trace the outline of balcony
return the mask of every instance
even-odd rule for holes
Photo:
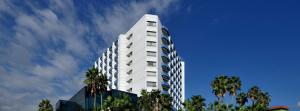
[[[162,73],[161,75],[163,80],[165,81],[163,82],[168,82],[170,79],[169,75],[167,73]]]
[[[162,66],[162,71],[166,73],[167,73],[171,70],[170,69],[167,65],[162,65],[161,68]]]
[[[162,86],[163,90],[168,91],[170,87],[170,85],[168,83],[164,82],[163,81]]]

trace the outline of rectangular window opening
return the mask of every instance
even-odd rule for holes
[[[147,81],[147,87],[156,87],[156,82],[151,81]]]
[[[156,56],[156,52],[152,51],[147,51],[147,56],[157,57]]]
[[[156,42],[152,41],[148,41],[147,40],[146,45],[149,46],[155,47],[156,46]]]
[[[156,27],[156,22],[154,21],[147,21],[147,26],[149,26]]]
[[[147,61],[147,66],[154,67],[156,66],[156,62],[152,61]]]
[[[154,71],[147,71],[147,76],[155,77],[156,76],[156,72]]]
[[[156,32],[154,31],[147,31],[147,36],[150,36],[155,37],[156,36]]]

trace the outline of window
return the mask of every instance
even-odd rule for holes
[[[154,36],[155,37],[156,36],[156,32],[152,31],[147,31],[147,36]]]
[[[156,46],[156,42],[152,41],[147,41],[147,46],[154,46],[155,47]]]
[[[156,82],[148,81],[147,82],[147,87],[156,87]]]
[[[132,38],[133,34],[130,34],[127,38],[127,40],[130,40]]]
[[[147,71],[147,76],[152,76],[152,77],[156,76],[156,72],[154,71]]]
[[[131,77],[128,81],[127,79],[127,83],[131,83],[133,79]]]
[[[156,56],[156,52],[152,51],[147,51],[147,56],[150,56],[155,57]]]
[[[151,67],[155,67],[156,66],[156,62],[152,61],[147,61],[147,65]]]
[[[128,47],[126,48],[130,48],[131,47],[133,43],[132,42],[126,46]]]
[[[164,36],[168,37],[170,35],[167,29],[166,28],[162,28],[162,32]]]
[[[127,89],[127,92],[132,92],[132,88],[128,88],[130,89]]]
[[[127,72],[128,75],[132,74],[133,70],[132,69]]]
[[[170,43],[168,39],[164,37],[162,37],[162,43],[165,45],[169,45]]]
[[[132,64],[132,60],[131,60],[126,64],[129,66]]]
[[[133,52],[131,50],[131,52],[127,54],[127,57],[131,57]]]
[[[156,27],[156,22],[154,21],[147,21],[147,26],[149,26]]]

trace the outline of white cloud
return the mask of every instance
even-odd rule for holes
[[[91,65],[105,45],[110,43],[115,40],[118,34],[127,30],[144,14],[152,10],[163,16],[166,12],[170,13],[169,9],[170,5],[176,3],[174,0],[146,1],[137,2],[135,1],[116,3],[100,12],[96,11],[97,8],[93,8],[88,12],[92,15],[90,24],[80,20],[73,0],[50,0],[48,6],[42,8],[35,3],[24,1],[20,4],[26,5],[28,9],[24,9],[10,0],[0,0],[0,64],[0,111],[7,111],[18,110],[29,111],[36,110],[38,102],[44,98],[49,98],[54,106],[57,99],[67,99],[82,87],[82,82],[86,68]],[[4,21],[6,16],[13,18],[13,25],[7,25]],[[2,30],[4,26],[6,29]]]
[[[300,108],[300,100],[297,104],[297,107]]]

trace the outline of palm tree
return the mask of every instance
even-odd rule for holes
[[[139,110],[144,111],[151,111],[152,107],[151,108],[150,96],[149,92],[148,92],[144,89],[142,90],[141,91],[141,95],[138,99],[138,102]]]
[[[105,90],[106,91],[107,86],[108,82],[106,81],[108,81],[106,76],[102,74],[98,73],[98,69],[93,67],[89,69],[88,70],[86,73],[86,80],[85,78],[84,82],[87,86],[89,91],[90,91],[90,94],[94,96],[94,108],[96,108],[96,97],[97,93],[101,93],[101,106],[102,104],[102,94]]]
[[[170,111],[172,108],[172,97],[169,95],[165,94],[161,94],[160,97],[161,111]]]
[[[261,92],[260,88],[258,86],[254,86],[249,89],[247,94],[248,98],[250,98],[252,101],[252,107],[256,101],[257,101],[258,97]]]
[[[205,105],[205,100],[202,96],[198,95],[196,96],[194,96],[190,99],[192,100],[192,104],[196,110],[197,111],[201,111],[205,109],[206,103]]]
[[[236,98],[236,102],[239,106],[237,110],[240,111],[244,110],[245,109],[244,106],[248,100],[247,95],[248,94],[241,92],[243,93],[238,94]]]
[[[239,77],[233,76],[230,78],[229,78],[227,90],[232,97],[232,102],[233,104],[233,100],[236,95],[237,95],[237,91],[241,90],[241,81]]]
[[[136,108],[133,103],[130,97],[126,94],[122,94],[122,95],[116,97],[108,96],[106,100],[105,100],[103,104],[103,108],[101,108],[105,111],[133,111],[137,110],[134,108]]]
[[[151,103],[154,110],[155,111],[159,111],[161,105],[160,102],[160,91],[158,90],[152,90],[150,93],[150,103]]]
[[[190,111],[195,111],[195,109],[192,104],[192,101],[189,99],[187,100],[183,103],[184,107],[185,110]]]
[[[103,99],[103,93],[107,90],[108,80],[106,75],[102,74],[100,74],[99,77],[99,87],[98,85],[99,90],[98,88],[100,95],[101,93],[101,107],[102,105],[102,101],[103,103],[102,97]]]
[[[192,98],[185,101],[184,104],[185,109],[189,111],[204,111],[205,109],[206,103],[205,105],[205,100],[202,96],[198,95],[194,96],[192,96]]]
[[[248,96],[252,101],[252,107],[251,105],[252,110],[266,110],[271,100],[270,95],[267,93],[262,91],[259,87],[255,86],[254,86],[250,88],[248,92]]]
[[[269,94],[265,92],[260,92],[262,93],[259,93],[256,105],[255,107],[259,110],[266,110],[271,100],[270,95]]]
[[[53,106],[51,105],[49,100],[48,99],[44,99],[39,103],[38,107],[39,105],[38,111],[53,111]]]
[[[212,81],[211,86],[213,90],[213,92],[218,99],[218,102],[223,103],[223,98],[225,95],[227,91],[228,83],[228,77],[223,75],[218,77],[217,77]]]

